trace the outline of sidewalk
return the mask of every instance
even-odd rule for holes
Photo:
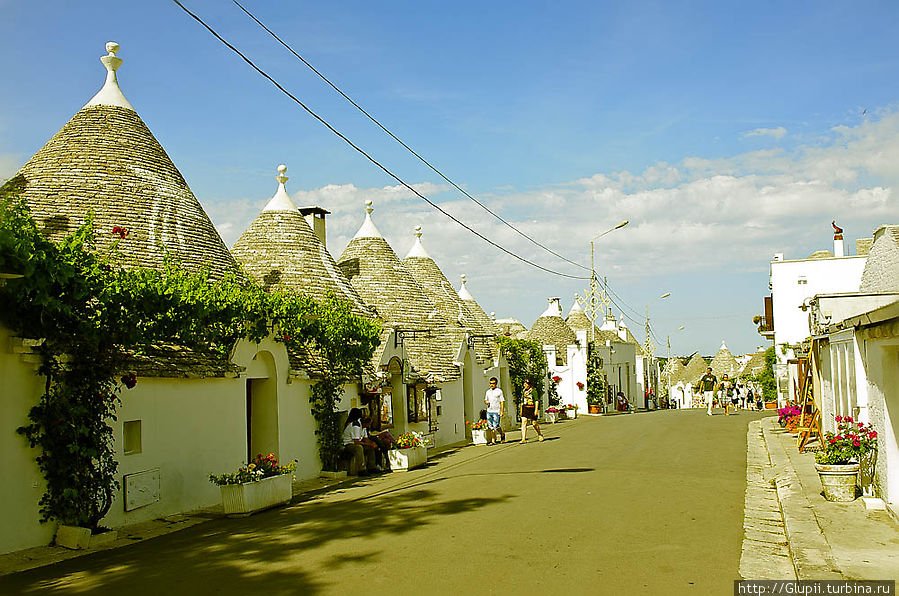
[[[796,579],[883,580],[899,578],[899,524],[888,510],[867,509],[866,501],[860,498],[850,503],[827,502],[823,497],[812,453],[799,453],[794,437],[780,428],[773,416],[751,423],[749,433],[751,453],[754,441],[761,441],[754,448],[763,447],[768,459],[761,457],[761,465],[748,468],[747,504],[749,508],[750,476],[760,471],[773,489],[781,515],[783,534]],[[765,579],[757,576],[747,577],[745,571],[757,572],[751,565],[746,568],[741,564],[741,571],[746,579]],[[772,530],[770,536],[772,545],[778,544],[777,532]],[[769,579],[788,579],[781,575]],[[773,519],[771,528],[779,525]]]
[[[118,536],[116,540],[94,548],[79,550],[73,550],[52,545],[36,547],[4,554],[0,554],[0,576],[15,573],[106,550],[123,547],[177,531],[218,518],[224,517],[222,505],[156,519],[141,523],[117,528]],[[404,471],[392,474],[387,474],[362,478],[355,476],[335,479],[322,477],[294,481],[292,504],[314,500],[320,495],[357,482],[373,482],[402,483],[406,479]],[[461,453],[464,459],[472,459],[486,452],[475,448],[464,450],[457,446],[429,452],[428,461],[438,460],[452,454]]]

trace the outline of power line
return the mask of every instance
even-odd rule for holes
[[[527,240],[555,256],[582,269],[589,270],[589,268],[566,257],[554,251],[523,232],[496,213],[462,188],[431,163],[402,140],[349,96],[288,44],[236,0],[231,0],[234,4],[321,79],[382,130],[436,174],[465,196],[505,225]]]
[[[475,230],[446,211],[422,194],[352,141],[286,89],[272,77],[259,67],[249,58],[233,45],[225,39],[197,15],[184,6],[179,0],[172,0],[175,4],[196,21],[258,73],[270,82],[280,91],[286,95],[334,134],[405,188],[453,221],[494,247],[511,256],[527,264],[544,271],[562,277],[585,280],[590,278],[563,273],[542,266],[512,252]]]

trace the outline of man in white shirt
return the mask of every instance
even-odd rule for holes
[[[488,445],[505,441],[505,434],[502,428],[501,421],[504,411],[505,398],[501,389],[497,387],[498,381],[497,377],[492,377],[489,381],[489,388],[486,392],[484,401],[487,406],[487,414],[488,428],[487,437]]]

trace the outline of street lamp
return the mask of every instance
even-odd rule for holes
[[[594,341],[595,337],[596,303],[598,288],[598,280],[595,267],[595,241],[609,233],[622,228],[629,224],[629,220],[625,219],[617,224],[613,227],[593,237],[590,241],[590,270],[591,274],[590,281],[589,297],[587,303],[587,315],[591,322],[590,337],[590,342]]]
[[[657,368],[654,361],[654,355],[655,347],[652,341],[649,311],[649,304],[646,304],[646,311],[645,337],[644,350],[644,354],[646,358],[645,365],[645,369],[644,392],[646,397],[647,403],[645,404],[648,410],[653,405],[649,403],[649,397],[650,393],[654,394],[653,387],[658,388]],[[659,296],[658,300],[664,300],[671,296],[671,292],[665,292]]]
[[[667,347],[666,371],[667,385],[667,398],[670,408],[671,398],[671,369],[672,371],[671,362],[671,347],[670,338],[671,336],[669,332],[666,339]],[[677,329],[677,331],[681,331],[685,329],[685,325],[680,325]]]

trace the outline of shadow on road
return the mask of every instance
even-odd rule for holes
[[[66,592],[152,594],[177,586],[177,593],[229,593],[238,587],[242,594],[314,594],[334,587],[322,582],[319,571],[353,565],[365,561],[378,561],[384,557],[383,549],[366,553],[362,547],[373,539],[397,540],[405,533],[419,530],[444,516],[465,514],[506,501],[508,497],[468,498],[445,500],[445,496],[420,487],[381,493],[377,499],[353,499],[334,502],[318,501],[308,506],[300,504],[239,519],[221,519],[121,549],[89,555],[54,565],[0,578],[0,593],[55,593]]]

